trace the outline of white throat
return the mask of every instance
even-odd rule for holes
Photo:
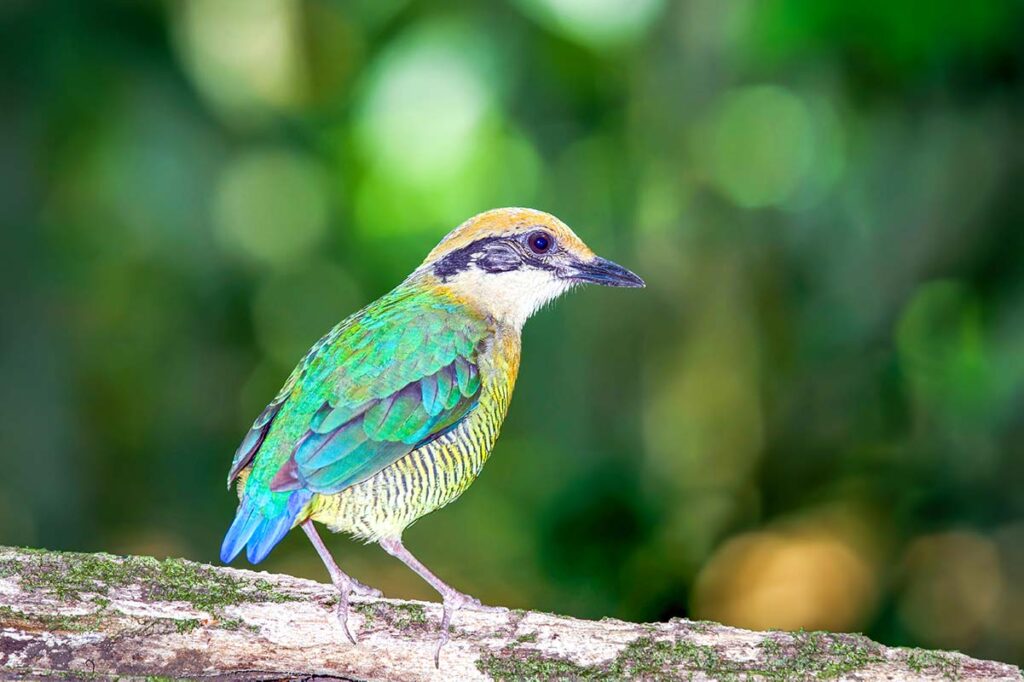
[[[549,272],[533,269],[523,269],[506,272],[492,273],[481,270],[476,267],[469,267],[443,283],[457,295],[471,301],[495,319],[520,331],[528,318],[546,304],[573,287],[573,282],[558,278]]]

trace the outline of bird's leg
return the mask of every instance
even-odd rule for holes
[[[332,582],[338,591],[339,595],[335,613],[346,635],[354,645],[358,642],[348,626],[348,615],[350,594],[373,597],[382,597],[382,591],[365,585],[344,573],[336,563],[321,539],[311,519],[307,519],[300,525],[313,545],[328,571]]]
[[[435,651],[435,666],[439,668],[439,659],[440,651],[444,644],[448,642],[452,617],[457,610],[467,607],[477,610],[497,612],[507,612],[506,608],[485,606],[477,599],[458,591],[447,584],[435,575],[423,564],[405,548],[400,539],[392,538],[379,540],[379,544],[384,550],[404,563],[435,589],[443,598],[443,615],[440,628],[441,632],[440,638]]]

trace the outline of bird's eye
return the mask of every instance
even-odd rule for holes
[[[538,254],[542,254],[550,250],[554,240],[547,232],[542,231],[538,231],[531,234],[528,239],[528,244],[532,251]]]

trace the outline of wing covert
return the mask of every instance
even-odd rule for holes
[[[479,399],[481,384],[476,355],[478,346],[490,331],[485,321],[445,302],[429,307],[420,306],[373,315],[353,328],[349,338],[338,339],[350,351],[337,361],[318,394],[327,398],[314,407],[305,432],[298,438],[290,457],[279,469],[269,485],[275,491],[305,489],[324,494],[334,493],[367,479],[417,447],[450,430],[472,412]],[[325,349],[325,357],[339,349]]]

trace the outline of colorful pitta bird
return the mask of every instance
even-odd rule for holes
[[[419,562],[402,544],[402,532],[417,519],[454,501],[477,478],[493,447],[508,408],[520,361],[521,331],[526,320],[542,306],[581,283],[620,287],[643,287],[645,282],[627,269],[597,256],[563,223],[552,215],[531,209],[509,208],[492,210],[473,217],[449,233],[403,283],[334,327],[309,350],[277,395],[255,421],[234,456],[227,486],[237,479],[240,505],[221,547],[221,560],[230,563],[245,547],[248,561],[259,564],[293,527],[301,527],[317,551],[340,595],[335,612],[349,640],[356,641],[348,625],[349,595],[381,596],[379,592],[349,577],[336,564],[318,534],[314,522],[378,545],[408,566],[439,592],[443,600],[441,634],[434,660],[447,639],[453,613],[462,607],[485,608],[475,599],[452,588]]]

